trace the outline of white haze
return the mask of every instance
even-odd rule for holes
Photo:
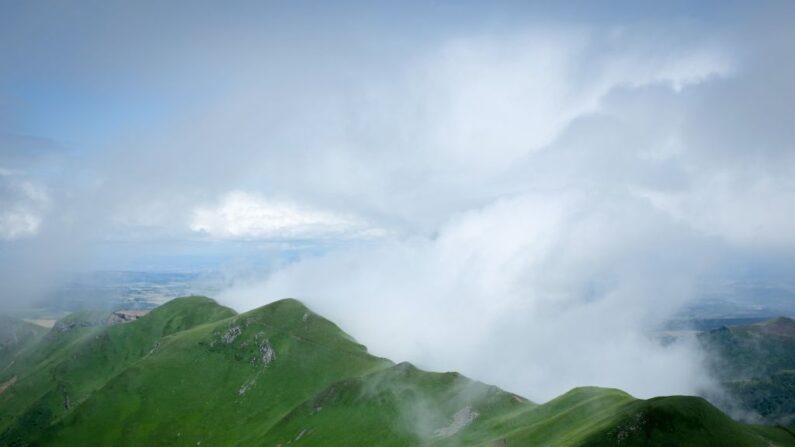
[[[155,118],[120,113],[118,129],[91,123],[111,118],[83,109],[64,135],[38,135],[48,148],[45,155],[67,145],[68,156],[30,156],[4,106],[0,110],[0,170],[0,237],[4,238],[0,269],[5,303],[45,287],[62,269],[99,268],[91,253],[108,240],[154,245],[182,239],[215,245],[268,242],[333,245],[254,279],[240,279],[217,298],[243,311],[286,296],[300,298],[380,355],[436,370],[454,370],[543,401],[581,384],[619,387],[639,396],[699,393],[713,387],[696,348],[684,342],[663,346],[648,336],[695,298],[694,283],[707,275],[723,277],[726,260],[764,259],[790,273],[795,234],[790,229],[795,213],[795,110],[795,64],[790,6],[769,4],[752,9],[714,4],[695,11],[673,7],[652,18],[615,4],[591,18],[559,9],[548,19],[541,8],[501,7],[491,11],[407,7],[405,11],[356,10],[352,5],[326,12],[300,5],[294,10],[249,6],[238,12],[196,6],[190,13],[139,6],[93,11],[88,20],[32,7],[2,31],[29,46],[0,42],[0,52],[15,68],[2,71],[3,86],[53,70],[60,81],[105,96],[127,111],[139,107]],[[40,27],[50,29],[58,39],[49,40],[32,32]]]
[[[690,297],[691,281],[698,272],[702,255],[681,255],[701,244],[693,234],[667,222],[644,202],[630,200],[621,206],[607,205],[594,196],[546,193],[509,198],[450,219],[433,239],[417,238],[385,242],[373,248],[329,255],[282,269],[262,284],[228,290],[221,297],[222,301],[248,307],[262,303],[262,297],[298,296],[368,345],[373,352],[400,360],[407,359],[434,370],[455,370],[543,401],[581,384],[618,387],[644,397],[678,393],[695,394],[709,386],[696,351],[683,343],[664,347],[646,336]]]

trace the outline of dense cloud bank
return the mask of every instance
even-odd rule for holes
[[[0,73],[0,244],[4,302],[35,296],[67,270],[103,268],[93,253],[119,240],[142,251],[183,239],[216,246],[263,243],[320,247],[254,279],[238,279],[220,298],[242,311],[288,295],[302,299],[382,355],[434,369],[454,369],[542,400],[581,384],[621,387],[639,396],[700,392],[712,386],[703,373],[699,352],[685,342],[661,346],[648,335],[695,298],[694,283],[704,277],[731,277],[750,259],[766,261],[772,270],[789,275],[795,238],[789,227],[795,213],[794,57],[791,5],[703,5],[690,9],[674,5],[649,14],[621,5],[583,13],[502,6],[489,11],[467,6],[408,7],[402,11],[356,10],[351,4],[325,14],[300,5],[289,9],[217,11],[204,4],[187,14],[141,6],[93,10],[86,18],[23,6],[5,23],[0,55],[11,62]],[[38,26],[52,30],[47,36],[31,35]]]

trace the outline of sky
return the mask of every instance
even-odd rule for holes
[[[31,303],[77,272],[97,270],[160,270],[223,269],[235,279],[216,298],[242,312],[290,295],[333,320],[376,353],[434,370],[455,370],[542,401],[578,385],[617,386],[641,397],[663,394],[695,394],[714,386],[704,372],[701,352],[685,342],[661,346],[647,335],[699,298],[695,286],[705,278],[791,279],[795,265],[795,83],[795,6],[790,2],[576,2],[552,5],[539,2],[234,2],[3,2],[0,25],[0,307]]]

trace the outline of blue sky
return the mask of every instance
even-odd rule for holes
[[[289,7],[275,2],[17,2],[0,5],[0,278],[3,306],[34,301],[76,271],[111,269],[185,270],[214,268],[242,277],[217,298],[241,311],[286,296],[298,297],[334,319],[379,353],[431,367],[456,369],[542,399],[582,383],[621,387],[639,395],[692,393],[705,386],[698,353],[684,346],[657,347],[642,335],[698,300],[697,285],[705,279],[791,279],[795,244],[795,164],[793,6],[788,2],[506,2],[291,2]],[[569,348],[565,357],[542,341],[562,339]],[[484,364],[509,365],[497,371]],[[610,367],[636,363],[636,369]]]
[[[14,132],[50,139],[76,151],[108,145],[113,135],[129,132],[143,126],[151,126],[229,87],[232,77],[211,59],[202,61],[200,42],[215,33],[223,38],[257,39],[254,43],[267,47],[281,38],[290,42],[282,50],[283,57],[294,51],[321,51],[324,46],[333,53],[346,53],[339,48],[351,44],[352,53],[387,50],[398,55],[433,41],[465,33],[510,32],[529,23],[569,23],[606,26],[637,22],[713,20],[732,13],[727,4],[676,2],[655,3],[619,2],[601,5],[580,1],[566,5],[520,2],[506,2],[485,7],[481,2],[408,2],[400,6],[345,2],[323,5],[297,1],[289,7],[259,2],[240,2],[237,7],[225,7],[209,2],[195,2],[187,9],[176,3],[168,7],[148,2],[113,6],[90,2],[60,5],[48,2],[33,4],[16,3],[4,5],[3,54],[5,61],[2,80],[4,101],[13,108]],[[224,59],[225,48],[209,48],[209,56]],[[256,51],[256,48],[237,48],[243,51]]]

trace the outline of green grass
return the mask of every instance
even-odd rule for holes
[[[62,421],[43,438],[46,444],[85,445],[98,442],[105,445],[194,445],[198,442],[213,445],[225,445],[257,439],[265,430],[302,401],[335,380],[386,366],[388,361],[368,355],[364,347],[355,343],[330,322],[311,313],[295,300],[285,300],[248,313],[192,328],[161,339],[160,346],[150,355],[136,363],[112,380],[68,419]],[[276,354],[270,364],[263,363],[261,348],[267,344]],[[101,428],[85,429],[96,424]]]
[[[454,414],[464,408],[471,407],[482,419],[520,408],[532,408],[535,404],[494,387],[470,380],[457,373],[431,373],[422,371],[407,363],[402,363],[370,374],[334,383],[298,406],[270,429],[263,440],[265,445],[285,444],[300,437],[311,445],[336,446],[368,445],[398,446],[432,444],[445,445],[447,441],[433,432],[449,425]],[[470,425],[457,435],[471,429]]]
[[[717,447],[730,445],[740,447],[762,445],[767,445],[766,433],[736,422],[732,420],[702,398],[685,396],[655,398],[643,401],[635,401],[623,407],[610,427],[592,435],[583,445],[588,446],[613,445],[675,446],[690,446]],[[792,443],[795,439],[788,439],[782,435],[781,439]]]
[[[432,373],[374,356],[333,323],[317,315],[295,300],[285,299],[240,315],[204,297],[189,297],[171,301],[135,322],[105,326],[106,315],[88,313],[70,316],[48,334],[34,330],[7,355],[0,381],[15,380],[0,396],[0,445],[93,446],[223,445],[392,446],[488,446],[501,445],[576,446],[617,445],[736,445],[740,446],[795,445],[795,437],[776,427],[755,427],[736,423],[700,398],[681,397],[638,400],[617,389],[577,388],[541,406],[499,388],[473,381],[456,373]],[[456,417],[467,421],[454,430]]]
[[[39,433],[78,406],[114,377],[148,354],[164,335],[189,328],[194,325],[234,315],[233,311],[222,307],[207,298],[189,297],[172,301],[133,324],[102,326],[108,314],[84,313],[72,315],[64,319],[61,329],[54,328],[37,343],[17,353],[13,363],[0,376],[1,382],[15,378],[16,383],[0,396],[0,445],[29,437],[32,428]]]

